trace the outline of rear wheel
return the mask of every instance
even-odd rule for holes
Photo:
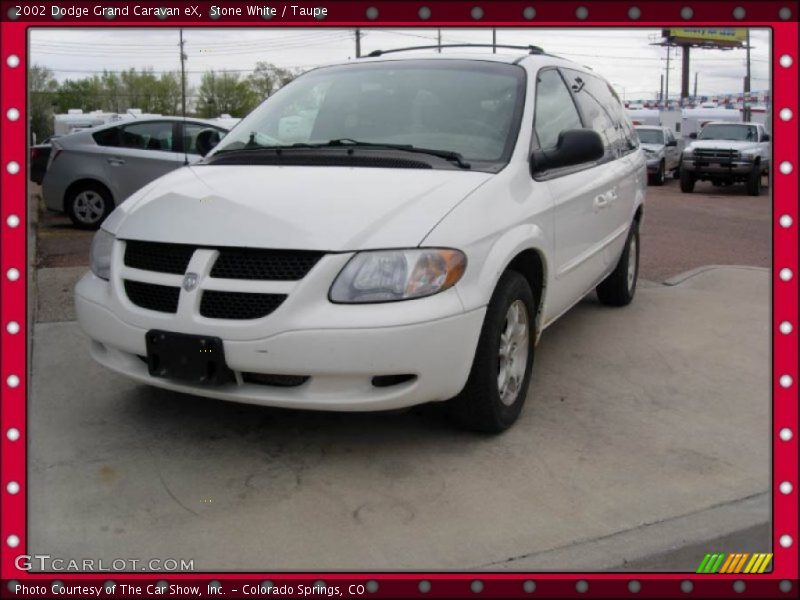
[[[695,178],[694,174],[683,169],[680,172],[680,185],[681,191],[685,193],[689,193],[693,192],[695,184]]]
[[[602,303],[614,306],[623,306],[629,304],[634,297],[638,279],[639,259],[639,236],[638,223],[634,221],[627,240],[625,248],[614,271],[596,288],[597,295]]]
[[[113,209],[113,201],[109,192],[102,185],[89,182],[72,189],[65,203],[66,213],[76,227],[84,229],[97,229]]]
[[[525,401],[531,374],[534,352],[536,301],[527,280],[517,272],[507,271],[502,275],[489,304],[469,378],[462,392],[449,402],[450,413],[462,427],[475,431],[498,433],[504,431],[516,421]]]
[[[659,165],[659,168],[657,172],[654,176],[653,181],[654,185],[659,186],[663,186],[665,182],[665,162],[662,160]]]

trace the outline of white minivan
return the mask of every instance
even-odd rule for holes
[[[79,323],[91,339],[91,354],[99,363],[140,382],[200,396],[288,408],[352,411],[392,409],[447,400],[455,418],[469,429],[502,432],[518,418],[528,391],[534,348],[543,330],[593,289],[603,303],[622,307],[633,299],[638,275],[639,232],[646,186],[645,158],[619,98],[606,81],[586,68],[535,49],[523,54],[453,54],[389,53],[308,72],[281,89],[239,123],[205,159],[159,178],[134,194],[107,218],[93,240],[90,270],[75,287]]]

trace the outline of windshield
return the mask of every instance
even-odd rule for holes
[[[711,124],[704,127],[698,136],[698,139],[705,140],[723,140],[746,141],[758,141],[757,127],[749,125],[735,124]]]
[[[641,143],[650,144],[659,144],[664,145],[664,140],[663,131],[654,129],[638,129],[637,127],[636,131],[638,136]]]
[[[504,63],[473,60],[405,60],[365,63],[317,69],[297,78],[263,103],[234,128],[215,149],[213,154],[248,148],[317,144],[324,145],[336,140],[348,140],[350,148],[357,142],[409,145],[419,148],[457,153],[477,166],[507,162],[516,140],[524,101],[525,73],[521,67]]]

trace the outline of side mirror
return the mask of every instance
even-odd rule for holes
[[[689,134],[689,138],[693,139],[697,139],[698,135],[696,132],[693,132]]]
[[[591,129],[574,129],[562,131],[559,136],[555,149],[535,152],[531,158],[532,173],[544,171],[550,169],[571,166],[599,160],[603,158],[605,151],[601,136],[595,131]]]
[[[204,156],[214,148],[218,144],[221,139],[219,131],[212,128],[208,128],[200,131],[196,139],[195,146],[198,154]]]
[[[675,139],[668,141],[666,144],[666,146],[671,147],[675,147],[678,145],[677,140],[673,140]]]
[[[768,134],[764,134],[762,138],[762,141],[767,142],[765,141],[770,141],[770,135]]]

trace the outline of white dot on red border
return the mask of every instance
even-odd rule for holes
[[[779,59],[779,62],[780,66],[784,68],[788,68],[792,66],[793,62],[793,60],[791,56],[787,54],[783,54]]]
[[[14,161],[10,161],[7,165],[6,169],[8,173],[12,175],[16,175],[20,170],[20,166],[18,162]]]
[[[7,217],[6,223],[7,222],[8,227],[14,228],[18,227],[20,223],[20,219],[17,215],[13,214],[12,214]]]
[[[18,109],[12,107],[12,108],[8,109],[8,110],[6,114],[7,118],[11,121],[17,121],[19,118],[20,114]]]
[[[18,376],[14,374],[12,374],[7,377],[7,385],[12,388],[15,388],[19,386],[20,380]]]
[[[15,321],[9,321],[11,322],[7,323],[6,328],[7,332],[12,335],[16,335],[19,332],[20,328],[19,323]]]
[[[7,434],[6,434],[8,439],[13,442],[18,440],[20,436],[20,433],[18,429],[14,428],[11,428],[7,430]]]
[[[779,169],[782,174],[787,175],[791,173],[793,169],[793,168],[792,164],[788,161],[784,161],[779,164]]]
[[[791,280],[793,276],[792,270],[788,268],[784,268],[779,271],[779,276],[782,281],[787,282]]]
[[[780,377],[779,382],[781,387],[786,388],[792,387],[791,386],[793,382],[793,378],[789,374],[785,374]]]
[[[788,321],[782,321],[779,326],[779,330],[782,334],[786,335],[790,334],[793,330],[793,328],[792,324]]]
[[[19,484],[15,481],[11,481],[7,484],[6,488],[7,492],[12,495],[16,495],[19,492],[20,488]]]
[[[779,489],[782,494],[787,495],[791,493],[793,489],[793,487],[792,483],[788,481],[785,481],[780,484]]]
[[[7,57],[6,62],[8,67],[12,68],[16,68],[20,64],[20,60],[18,56],[14,54],[12,54]]]
[[[782,428],[779,433],[779,436],[782,441],[787,442],[791,440],[793,436],[793,433],[791,429],[787,428]]]
[[[788,121],[792,119],[793,114],[790,108],[784,108],[780,110],[779,115],[780,119],[784,121]]]
[[[7,276],[8,280],[13,282],[18,280],[20,275],[19,270],[15,268],[10,268],[7,272]]]
[[[787,534],[785,534],[781,536],[779,540],[779,544],[784,548],[788,548],[792,546],[793,542],[793,540],[791,536]]]
[[[793,220],[791,216],[792,215],[785,214],[780,217],[779,222],[780,226],[784,228],[789,228],[793,224]]]
[[[7,537],[6,542],[8,546],[12,548],[16,548],[19,545],[20,541],[18,536],[13,534]]]

